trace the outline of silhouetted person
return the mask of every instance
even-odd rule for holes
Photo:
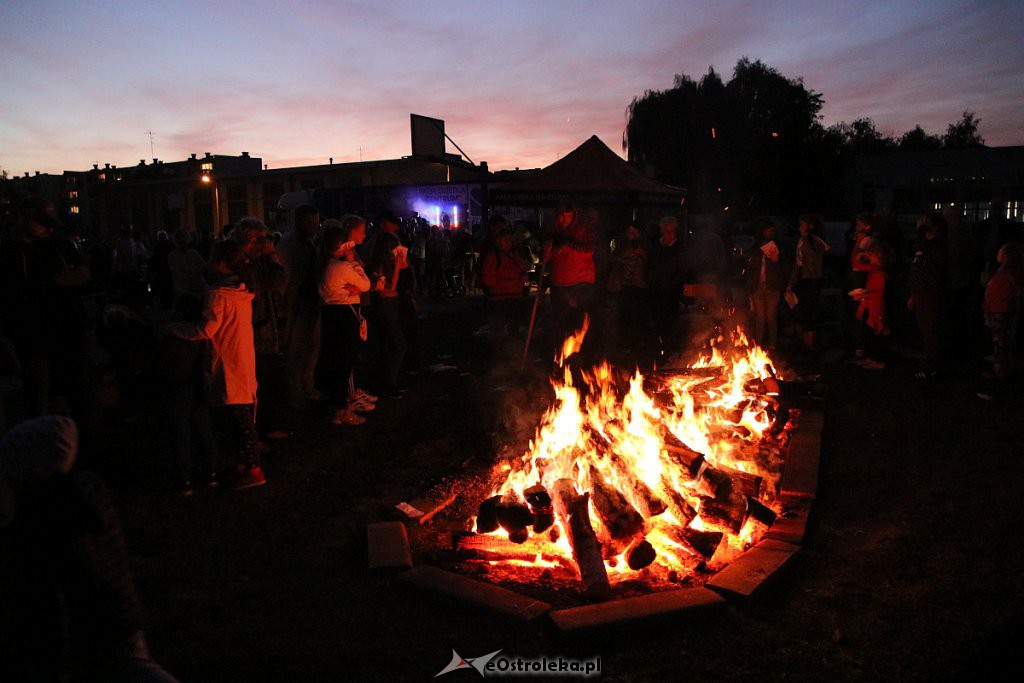
[[[68,680],[119,683],[172,683],[175,679],[151,659],[142,626],[142,613],[133,578],[130,559],[109,493],[98,476],[73,468],[78,452],[78,429],[73,419],[51,416],[19,424],[0,441],[0,566],[3,589],[0,596],[0,681],[58,682]]]
[[[149,262],[148,275],[152,288],[153,293],[158,299],[162,310],[169,310],[173,302],[173,291],[172,278],[168,260],[169,254],[174,250],[174,246],[165,231],[161,230],[157,234],[157,239],[153,247]]]
[[[935,376],[941,356],[941,338],[946,306],[947,268],[946,222],[938,212],[930,211],[917,221],[918,234],[913,261],[910,268],[909,297],[907,305],[913,311],[922,340],[925,356],[921,367],[914,376],[919,379],[927,379]]]
[[[383,278],[385,284],[382,290],[375,293],[373,304],[374,317],[382,335],[383,349],[383,363],[382,372],[386,394],[396,397],[400,394],[399,379],[404,358],[408,349],[407,338],[402,312],[402,297],[413,296],[413,275],[409,267],[408,249],[402,245],[398,235],[398,222],[392,214],[385,214],[378,221],[378,232],[367,269],[373,276]]]
[[[793,292],[797,298],[797,311],[802,329],[805,347],[812,350],[817,347],[817,337],[820,325],[819,306],[824,270],[824,256],[829,250],[827,243],[821,238],[822,220],[819,215],[808,214],[800,217],[798,230],[800,235],[796,248],[796,252],[787,290]]]
[[[263,434],[272,439],[286,438],[288,434],[283,428],[283,404],[286,400],[286,388],[284,362],[280,346],[280,300],[284,292],[287,279],[286,269],[275,248],[269,231],[264,223],[253,217],[246,217],[239,220],[231,232],[231,238],[241,246],[246,262],[243,278],[246,288],[253,295],[252,318],[256,356],[256,371],[260,387],[259,391],[257,419]]]
[[[753,314],[755,342],[774,350],[777,343],[778,327],[778,307],[785,280],[781,260],[781,254],[775,239],[776,226],[772,223],[768,223],[759,230],[758,241],[747,262],[744,274]]]
[[[83,380],[86,361],[85,315],[80,291],[90,280],[90,271],[77,251],[65,236],[55,232],[60,225],[52,204],[39,198],[29,198],[22,204],[18,222],[11,236],[0,245],[0,327],[13,343],[24,372],[25,411],[31,416],[83,408]]]
[[[658,235],[650,244],[648,250],[648,285],[653,323],[660,350],[666,353],[675,352],[679,343],[679,310],[686,273],[685,265],[687,261],[682,242],[678,236],[678,221],[674,217],[665,216],[658,225]]]
[[[287,276],[282,303],[283,325],[281,331],[281,338],[284,349],[289,401],[293,408],[300,409],[320,397],[315,388],[315,372],[320,340],[320,300],[318,288],[317,256],[314,240],[320,229],[320,217],[318,211],[310,205],[301,205],[294,210],[294,226],[282,238],[278,246],[278,253],[285,266]]]
[[[555,344],[560,345],[563,339],[582,326],[584,316],[589,313],[593,298],[596,278],[596,268],[594,259],[595,239],[592,228],[579,214],[574,203],[563,199],[556,208],[555,223],[548,235],[549,239],[545,249],[545,258],[549,263],[552,303],[553,325],[556,335]]]
[[[167,256],[168,266],[171,275],[173,292],[175,297],[185,294],[191,294],[201,297],[205,297],[207,288],[204,276],[206,268],[206,262],[198,250],[192,247],[192,235],[184,229],[178,229],[173,235],[174,250]]]
[[[493,243],[484,256],[482,266],[482,281],[488,300],[488,326],[493,354],[497,359],[503,343],[509,343],[518,332],[522,322],[526,268],[523,258],[513,247],[512,233],[503,217],[497,216],[491,220],[491,229],[493,233]]]

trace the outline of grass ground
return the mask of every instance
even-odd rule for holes
[[[793,575],[769,600],[746,610],[732,609],[714,623],[637,633],[571,646],[411,592],[366,570],[365,524],[389,517],[391,505],[418,495],[443,478],[487,466],[502,440],[528,426],[546,401],[542,376],[523,387],[499,372],[486,372],[482,339],[471,335],[480,321],[471,304],[439,306],[423,323],[420,341],[426,364],[447,363],[459,369],[421,373],[405,399],[382,402],[363,427],[337,429],[318,416],[303,417],[293,436],[266,458],[267,486],[237,493],[201,491],[188,500],[163,490],[158,475],[164,449],[146,418],[122,425],[111,445],[112,481],[146,610],[149,640],[156,657],[183,681],[416,681],[430,678],[450,662],[452,648],[468,658],[497,650],[520,655],[567,654],[602,657],[602,679],[612,681],[741,680],[935,680],[1019,675],[1024,591],[1024,474],[1021,391],[989,403],[977,399],[976,367],[965,367],[929,383],[914,382],[910,365],[872,373],[838,361],[817,367],[831,388],[826,414],[820,489],[807,546]],[[498,399],[497,385],[508,385],[512,401]],[[449,678],[474,679],[476,672],[455,672]]]

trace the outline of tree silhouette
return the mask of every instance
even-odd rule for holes
[[[942,140],[939,136],[932,135],[923,130],[920,125],[916,125],[915,128],[901,136],[898,142],[898,147],[900,151],[920,151],[940,149],[943,144]]]
[[[983,146],[985,141],[978,132],[980,121],[973,112],[964,111],[960,120],[949,125],[942,141],[944,147],[950,149],[959,149]]]

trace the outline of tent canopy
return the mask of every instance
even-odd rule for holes
[[[594,135],[570,153],[539,171],[516,179],[493,190],[492,203],[507,205],[551,205],[564,197],[591,203],[628,202],[643,204],[677,204],[685,194],[684,189],[666,185],[647,177],[614,152]]]

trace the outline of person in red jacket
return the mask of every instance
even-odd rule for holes
[[[491,224],[495,242],[493,248],[486,253],[482,263],[481,277],[488,299],[488,325],[491,337],[492,349],[496,352],[503,341],[516,334],[520,326],[523,306],[523,293],[526,274],[526,266],[523,258],[513,247],[512,233],[503,217],[497,217]]]
[[[993,344],[993,369],[985,374],[986,378],[1003,380],[1008,373],[1013,342],[1013,333],[1016,329],[1018,316],[1024,291],[1024,274],[1022,274],[1022,254],[1020,245],[1015,243],[1007,243],[998,251],[997,258],[1000,267],[988,282],[985,291],[983,305],[985,323],[991,332]]]
[[[554,341],[559,346],[564,338],[582,326],[583,318],[589,311],[593,295],[596,272],[594,259],[595,239],[591,224],[582,220],[573,202],[562,199],[556,210],[556,221],[551,231],[550,240],[545,250],[545,259],[549,264],[554,322],[558,336]]]

